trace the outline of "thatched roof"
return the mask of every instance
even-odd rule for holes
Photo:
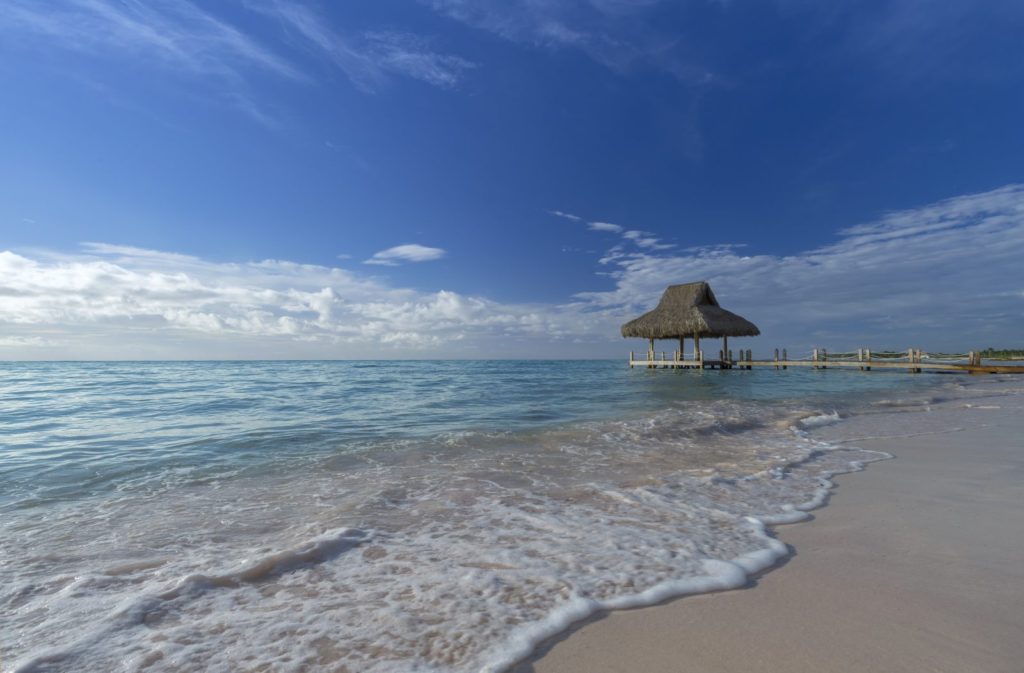
[[[754,324],[739,316],[720,307],[708,283],[702,281],[669,286],[655,309],[623,325],[621,329],[622,336],[661,339],[698,336],[715,338],[725,336],[755,336],[761,334]]]

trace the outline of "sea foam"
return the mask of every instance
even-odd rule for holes
[[[796,521],[826,496],[828,477],[884,455],[825,445],[797,432],[780,430],[771,413],[752,419],[750,410],[719,403],[714,415],[702,410],[673,411],[619,422],[599,422],[517,436],[466,433],[434,442],[430,451],[408,451],[359,470],[332,472],[312,464],[305,473],[187,488],[153,497],[127,497],[106,504],[99,524],[87,509],[68,513],[75,525],[20,580],[27,586],[37,574],[36,594],[14,609],[22,616],[22,643],[50,641],[52,647],[17,660],[15,671],[146,670],[233,671],[259,660],[279,670],[304,670],[328,665],[369,672],[499,670],[529,653],[538,642],[597,611],[652,604],[674,596],[738,587],[786,553],[786,547],[766,533],[765,524]],[[59,588],[57,578],[74,573],[76,580]],[[75,550],[75,557],[62,558],[61,550]]]
[[[806,401],[766,403],[713,398],[665,405],[651,412],[622,412],[619,417],[517,428],[449,429],[420,437],[388,438],[382,430],[365,439],[346,437],[343,452],[295,453],[288,441],[330,441],[339,435],[307,424],[284,432],[260,431],[258,442],[283,442],[264,464],[231,463],[212,471],[167,459],[155,472],[131,473],[119,482],[96,481],[73,498],[36,488],[4,508],[0,541],[0,642],[10,671],[231,671],[259,668],[276,671],[348,670],[371,673],[503,671],[533,651],[539,642],[600,611],[654,604],[672,597],[738,587],[788,553],[767,527],[801,520],[828,499],[832,476],[890,456],[844,443],[844,427],[914,431],[928,420],[908,404],[817,409]],[[17,470],[36,469],[21,456],[11,462]],[[250,444],[232,437],[231,450],[250,451]],[[972,413],[954,390],[961,413]]]

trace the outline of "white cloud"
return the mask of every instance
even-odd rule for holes
[[[502,304],[449,291],[424,292],[393,287],[342,269],[275,260],[240,263],[218,263],[195,257],[122,246],[89,244],[82,254],[0,252],[0,325],[9,336],[3,345],[30,358],[42,338],[65,347],[53,357],[210,357],[212,353],[227,357],[349,356],[432,348],[469,341],[477,348],[485,338],[520,339],[544,335],[550,338],[566,332],[568,327],[555,325],[542,307]],[[421,245],[405,257],[436,255]]]
[[[403,244],[376,253],[370,258],[364,261],[365,264],[392,266],[397,265],[401,262],[421,262],[437,260],[444,256],[446,251],[444,249],[425,246],[418,244]]]
[[[580,222],[583,218],[574,214],[565,212],[558,210],[549,210],[548,213],[555,216],[563,218],[569,220],[573,222]]]
[[[611,248],[602,260],[610,290],[582,293],[563,303],[511,304],[445,290],[428,291],[391,287],[382,281],[343,269],[278,260],[237,263],[216,262],[193,256],[98,243],[87,244],[77,254],[0,251],[0,330],[5,357],[109,358],[212,357],[370,357],[385,355],[516,357],[619,356],[632,345],[618,337],[618,325],[653,306],[667,284],[708,279],[724,305],[757,323],[765,336],[746,343],[755,348],[847,347],[953,349],[1016,345],[1024,331],[1024,280],[1019,267],[1024,255],[1024,186],[1017,185],[885,215],[878,220],[842,231],[832,245],[787,255],[746,254],[743,247],[730,244],[670,251],[627,246],[628,239]],[[391,260],[431,257],[424,245]]]
[[[743,255],[736,245],[711,246],[668,254],[648,251],[625,252],[620,246],[609,252],[602,261],[611,268],[616,285],[613,291],[581,294],[580,300],[596,306],[641,308],[651,306],[667,284],[705,279],[711,282],[723,304],[758,323],[766,340],[778,345],[811,343],[819,332],[841,333],[846,345],[905,347],[907,339],[925,347],[979,348],[991,341],[1019,339],[1024,330],[1024,302],[1019,301],[1024,279],[1018,268],[1024,257],[1024,186],[1015,185],[983,193],[957,197],[919,208],[886,214],[876,221],[844,230],[835,244],[791,255]],[[642,232],[631,236],[642,241]]]
[[[58,345],[54,341],[41,337],[31,336],[27,337],[23,336],[0,336],[0,348],[15,348],[19,349],[32,348],[37,348]]]
[[[649,232],[634,230],[630,230],[622,232],[623,238],[642,248],[647,248],[653,250],[663,250],[675,247],[674,244],[663,244],[659,239]]]
[[[620,234],[623,239],[641,248],[652,250],[665,250],[677,247],[673,244],[664,243],[652,233],[638,230],[627,230],[621,225],[600,221],[587,222],[587,228],[592,231],[605,232]],[[621,248],[617,246],[608,252],[614,255],[620,252]],[[564,217],[568,215],[559,211],[550,211],[554,214]],[[582,217],[568,216],[575,221],[581,221]],[[606,254],[605,260],[609,259]]]

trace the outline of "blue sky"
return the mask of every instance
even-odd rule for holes
[[[0,0],[0,358],[615,356],[643,345],[618,338],[618,325],[651,306],[667,283],[708,279],[724,304],[762,326],[754,346],[966,348],[1020,344],[1024,327],[1024,187],[1024,3],[1006,0],[775,1],[461,0],[334,2],[135,0]]]

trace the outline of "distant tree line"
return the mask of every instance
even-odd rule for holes
[[[982,358],[989,359],[1024,359],[1024,349],[996,349],[990,347],[981,351]]]

